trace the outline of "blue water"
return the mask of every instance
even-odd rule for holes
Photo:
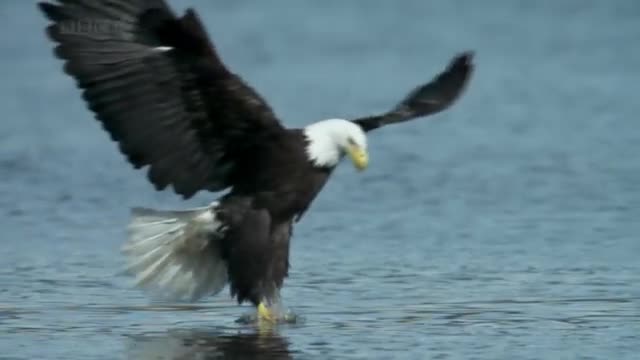
[[[130,206],[186,207],[208,203],[216,194],[202,194],[185,204],[172,194],[154,192],[142,173],[132,170],[85,107],[72,81],[62,73],[43,34],[45,22],[29,0],[0,1],[0,110],[0,230],[0,359],[199,359],[208,358],[337,359],[637,359],[640,352],[640,101],[640,3],[634,0],[602,1],[564,0],[412,1],[171,1],[177,9],[196,6],[226,63],[261,92],[288,126],[299,126],[328,117],[355,117],[384,111],[409,89],[438,72],[458,50],[475,49],[477,70],[465,96],[450,110],[434,117],[386,128],[370,136],[371,167],[362,175],[343,164],[295,231],[291,255],[292,271],[283,291],[284,301],[305,319],[266,334],[234,321],[252,309],[235,305],[226,292],[193,306],[153,304],[120,273],[124,262],[119,253]]]

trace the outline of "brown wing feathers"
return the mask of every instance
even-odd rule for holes
[[[149,165],[148,179],[160,190],[172,185],[177,193],[189,198],[202,189],[217,191],[229,187],[237,153],[250,150],[251,140],[261,137],[262,133],[280,130],[280,125],[269,107],[260,96],[237,76],[228,71],[218,56],[195,12],[189,10],[183,18],[176,18],[163,0],[60,0],[58,4],[43,2],[38,6],[52,23],[47,30],[49,37],[57,43],[55,55],[65,61],[64,71],[73,77],[83,92],[83,98],[132,164],[137,168]]]
[[[386,125],[410,120],[419,117],[430,115],[444,110],[453,104],[460,96],[464,91],[473,71],[473,67],[472,60],[474,55],[470,52],[464,52],[454,57],[450,62],[446,69],[429,82],[419,86],[412,91],[392,110],[385,114],[352,120],[362,127],[366,132]]]

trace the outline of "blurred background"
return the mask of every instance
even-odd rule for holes
[[[170,192],[155,192],[142,171],[133,170],[86,108],[72,80],[63,73],[43,32],[47,23],[32,1],[8,0],[0,2],[0,224],[0,359],[134,359],[249,358],[298,359],[635,359],[640,351],[640,126],[638,122],[640,82],[640,3],[634,0],[599,1],[427,0],[315,1],[171,0],[174,9],[180,13],[188,6],[196,7],[225,63],[260,92],[287,126],[296,127],[329,117],[353,118],[385,111],[414,86],[434,77],[458,51],[475,50],[476,71],[466,93],[454,107],[433,117],[385,128],[369,136],[371,167],[362,174],[342,165],[295,230],[291,255],[292,271],[283,291],[284,301],[305,320],[264,337],[234,321],[252,308],[235,306],[227,292],[192,306],[153,304],[120,273],[124,262],[119,253],[131,206],[182,208],[210,203],[217,195],[203,193],[185,203]]]

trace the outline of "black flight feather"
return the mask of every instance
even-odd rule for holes
[[[454,57],[450,62],[446,69],[429,82],[417,87],[412,91],[398,104],[393,109],[387,113],[380,115],[366,117],[352,120],[361,126],[366,132],[389,124],[402,122],[436,113],[444,110],[453,104],[460,96],[464,91],[473,71],[473,66],[472,62],[473,56],[473,52],[464,52]]]
[[[47,27],[47,34],[56,43],[55,56],[64,60],[64,71],[75,79],[89,108],[135,168],[149,167],[148,178],[158,190],[171,186],[186,199],[200,190],[220,191],[232,186],[234,181],[245,176],[243,172],[253,168],[253,164],[240,162],[250,161],[254,145],[284,130],[268,104],[238,76],[229,71],[219,57],[196,13],[190,9],[181,17],[176,17],[164,0],[58,0],[58,2],[40,2],[38,7],[52,23]]]

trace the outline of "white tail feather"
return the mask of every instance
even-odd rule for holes
[[[227,266],[221,257],[220,250],[216,241],[222,237],[224,232],[223,224],[216,219],[215,210],[217,202],[209,206],[182,211],[164,211],[134,207],[129,228],[129,238],[122,248],[123,253],[127,256],[128,264],[127,271],[136,277],[137,286],[150,291],[166,299],[176,301],[195,301],[205,296],[218,293],[227,284]]]

